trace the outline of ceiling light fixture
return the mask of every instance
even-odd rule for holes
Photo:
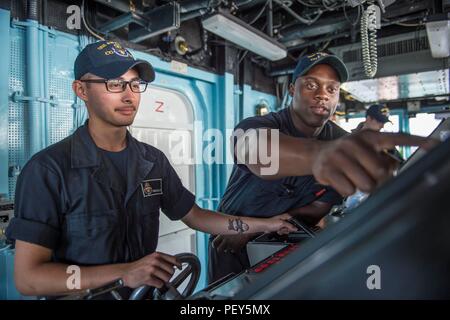
[[[285,47],[267,35],[230,14],[224,12],[220,12],[205,18],[202,22],[203,27],[210,32],[215,34],[241,47],[270,60],[273,61],[281,60],[287,56],[287,51]]]

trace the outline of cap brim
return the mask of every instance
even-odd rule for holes
[[[302,71],[298,76],[302,76],[306,74],[310,69],[319,64],[327,64],[331,66],[337,73],[339,77],[341,83],[347,82],[348,78],[348,73],[347,69],[345,65],[340,59],[333,55],[328,55],[322,57],[315,61],[309,66]]]
[[[372,115],[368,114],[367,116],[369,116],[378,122],[384,124],[390,122],[392,123],[389,119],[388,117],[377,115]]]
[[[153,68],[151,64],[148,62],[144,60],[136,60],[135,64],[129,68],[135,68],[137,69],[141,79],[145,81],[150,82],[154,81],[155,77],[155,73]]]
[[[138,71],[139,77],[143,80],[148,82],[152,82],[155,78],[155,73],[153,68],[150,63],[144,60],[136,60],[132,61],[118,61],[90,70],[89,72],[103,78],[107,79],[111,79],[116,78],[121,76],[125,73],[130,69],[134,68]]]

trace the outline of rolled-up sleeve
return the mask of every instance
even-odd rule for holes
[[[172,220],[177,220],[181,219],[191,210],[195,203],[195,196],[188,190],[184,187],[179,177],[165,155],[162,153],[162,162],[163,178],[162,187],[163,191],[162,198],[162,210],[167,217]]]
[[[31,160],[24,168],[21,173],[16,184],[15,201],[14,217],[11,221],[6,231],[7,238],[11,240],[19,240],[43,246],[52,249],[56,248],[60,235],[60,226],[59,215],[60,207],[60,180],[55,172],[36,161]]]

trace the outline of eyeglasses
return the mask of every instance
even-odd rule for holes
[[[81,82],[94,83],[104,83],[106,87],[107,91],[114,93],[124,92],[126,89],[127,84],[128,84],[132,92],[141,93],[145,91],[147,87],[148,82],[141,80],[134,80],[128,81],[120,79],[87,79],[85,80],[80,80]]]

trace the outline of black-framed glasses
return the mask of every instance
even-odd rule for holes
[[[139,79],[128,81],[121,79],[88,79],[84,80],[80,80],[81,82],[94,83],[104,83],[108,92],[117,93],[123,92],[126,90],[126,86],[129,85],[131,91],[137,93],[141,93],[145,91],[149,82],[147,82]]]

